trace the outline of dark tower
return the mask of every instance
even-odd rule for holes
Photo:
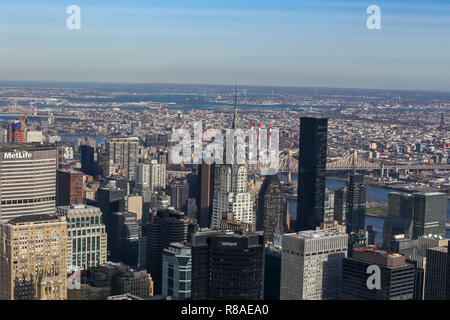
[[[264,181],[260,190],[258,198],[258,207],[256,215],[256,231],[264,231],[265,242],[273,242],[274,234],[277,233],[279,234],[283,232],[285,228],[284,203],[284,192],[277,175],[269,175],[264,178]]]
[[[297,215],[295,229],[296,231],[313,230],[323,222],[324,212],[325,189],[326,175],[327,139],[327,129],[328,119],[324,118],[313,118],[301,117],[300,122],[299,161],[299,179],[298,196]]]
[[[95,149],[93,147],[86,145],[81,145],[80,147],[81,159],[81,170],[84,174],[89,175],[94,177],[94,179],[97,178],[96,165],[94,158]]]
[[[347,186],[347,193],[346,216],[346,232],[348,233],[353,232],[357,233],[361,230],[365,229],[366,201],[366,187],[364,183],[364,176],[356,174],[351,174],[348,181]]]
[[[213,198],[214,170],[214,164],[210,164],[202,163],[200,167],[200,173],[199,177],[200,183],[200,195],[199,218],[199,226],[202,228],[209,228],[210,226],[211,209]]]

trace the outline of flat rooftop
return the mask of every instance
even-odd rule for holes
[[[17,225],[18,224],[36,222],[55,221],[59,221],[59,217],[53,216],[46,214],[37,214],[35,215],[26,215],[9,220],[8,223],[11,224]]]

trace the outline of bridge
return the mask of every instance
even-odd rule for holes
[[[407,171],[412,170],[421,171],[423,170],[428,171],[443,170],[445,171],[450,170],[450,164],[410,164],[394,163],[385,161],[375,160],[372,162],[358,157],[358,153],[355,151],[342,158],[336,159],[327,159],[326,171],[347,171],[351,170],[360,171],[371,171],[380,170],[382,177],[392,169],[405,170]],[[279,157],[279,163],[278,172],[283,173],[287,173],[298,172],[298,160],[289,154],[284,154]],[[259,172],[269,165],[259,164],[249,165],[249,172]]]

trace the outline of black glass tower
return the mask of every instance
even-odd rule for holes
[[[364,176],[356,174],[351,174],[348,181],[347,186],[347,193],[346,216],[346,232],[349,233],[353,232],[357,233],[361,230],[365,229],[366,201],[366,187],[364,183]]]
[[[328,118],[314,118],[302,117],[300,120],[299,161],[299,176],[298,197],[297,214],[295,227],[295,231],[313,230],[323,222],[325,193],[326,171],[327,141],[327,134]]]

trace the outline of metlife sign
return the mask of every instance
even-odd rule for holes
[[[17,152],[4,152],[3,154],[3,158],[4,160],[15,159],[32,159],[32,153],[27,151],[19,151]]]

